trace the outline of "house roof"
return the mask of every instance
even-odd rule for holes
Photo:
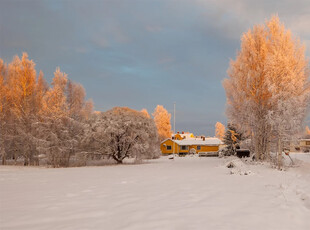
[[[167,141],[168,140],[175,141],[170,138],[167,138],[161,142],[161,144]]]
[[[205,140],[204,140],[200,138],[196,138],[194,139],[190,139],[178,140],[174,140],[177,144],[181,146],[194,145],[204,145],[213,146],[217,146],[221,144],[223,144],[221,140],[217,138],[205,138]]]
[[[177,134],[173,134],[173,136],[179,135],[183,138],[188,139],[189,138],[193,138],[194,136],[194,134],[192,133],[182,133],[184,134],[180,133],[175,133]]]

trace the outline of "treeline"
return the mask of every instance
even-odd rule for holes
[[[117,163],[121,163],[127,157],[134,157],[138,159],[159,157],[158,134],[154,120],[144,111],[140,112],[126,108],[115,108],[106,112],[93,112],[93,104],[91,100],[85,101],[85,91],[83,86],[68,79],[67,74],[62,72],[57,67],[50,87],[41,71],[37,74],[34,61],[28,59],[28,55],[24,53],[21,58],[16,55],[11,63],[6,64],[0,59],[0,150],[3,165],[9,160],[16,162],[22,160],[25,165],[38,165],[41,158],[46,160],[46,164],[56,167],[67,167],[74,160],[86,163],[87,159],[98,160],[105,158],[113,158]]]

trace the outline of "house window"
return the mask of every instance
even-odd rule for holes
[[[310,145],[310,141],[306,141],[306,145]]]
[[[187,150],[188,148],[188,146],[181,146],[181,150]]]
[[[197,150],[201,150],[201,146],[197,146]]]
[[[168,145],[166,146],[167,150],[171,150],[172,149],[171,145]]]

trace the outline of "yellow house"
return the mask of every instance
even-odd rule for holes
[[[178,133],[180,132],[177,133],[173,135],[175,140],[191,139],[196,137],[194,135],[193,133],[185,132]]]
[[[310,147],[310,139],[301,139],[300,142],[300,147]]]
[[[175,140],[182,140],[183,139],[179,133],[178,133],[173,136]]]
[[[162,153],[167,155],[175,153],[179,151],[179,147],[175,142],[175,141],[169,138],[170,139],[167,139],[162,142],[161,143],[160,148]]]
[[[290,143],[290,151],[293,152],[297,151],[297,152],[301,151],[302,152],[309,152],[310,150],[310,139],[301,139],[296,143]]]
[[[310,139],[301,139],[300,142],[300,149],[305,152],[309,152],[310,150]]]
[[[193,138],[191,139],[186,139],[178,140],[167,139],[162,142],[160,147],[163,155],[166,155],[174,153],[179,154],[183,154],[205,152],[216,152],[219,150],[219,146],[223,143],[217,138]]]

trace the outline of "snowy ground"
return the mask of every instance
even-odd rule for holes
[[[246,165],[243,170],[250,171],[250,175],[230,174],[230,170],[224,166],[229,159],[188,157],[171,160],[164,158],[140,165],[131,165],[53,169],[29,167],[0,166],[0,229],[27,229],[31,230],[58,229],[144,229],[236,229],[240,230],[259,229],[310,229],[310,155],[303,154],[292,156],[302,160],[299,167],[291,168],[285,172],[276,170],[264,165]]]

